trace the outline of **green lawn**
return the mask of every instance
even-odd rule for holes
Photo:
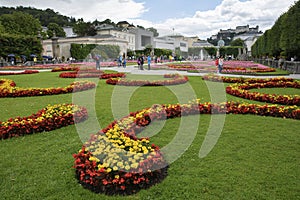
[[[82,145],[81,139],[82,135],[74,125],[62,128],[54,131],[35,134],[1,141],[0,150],[0,188],[1,199],[60,199],[159,199],[300,199],[300,159],[299,120],[286,119],[248,115],[226,115],[225,122],[220,138],[210,153],[205,158],[199,158],[199,151],[212,120],[211,115],[201,115],[199,123],[192,123],[197,121],[197,116],[191,116],[185,117],[185,122],[192,122],[187,126],[197,126],[198,130],[191,144],[181,156],[170,165],[168,177],[161,183],[131,196],[123,197],[114,196],[112,197],[94,193],[83,188],[74,177],[73,160],[72,154],[78,152]],[[130,88],[121,86],[117,87],[105,84],[105,80],[89,79],[98,83],[96,91],[91,90],[80,93],[39,97],[13,98],[0,98],[0,120],[4,121],[11,117],[26,116],[36,112],[49,104],[66,103],[72,103],[72,98],[88,107],[90,119],[80,125],[84,127],[93,127],[95,120],[103,128],[113,121],[115,112],[123,113],[140,110],[153,104],[174,103],[181,101],[180,97],[189,97],[186,86],[190,85],[196,96],[204,101],[209,101],[211,92],[218,87],[224,87],[218,83],[206,83],[199,77],[189,77],[189,84],[165,87],[148,87]],[[59,73],[44,72],[37,74],[27,75],[5,76],[0,77],[14,80],[18,87],[63,87],[75,80],[58,78]],[[162,148],[168,144],[174,139],[182,120],[177,118],[168,120],[164,123],[158,122],[140,134],[152,136],[151,141]],[[227,100],[254,102],[226,95]],[[112,100],[118,92],[124,92],[123,97],[129,97]],[[288,90],[274,89],[267,89],[283,95]],[[289,94],[299,94],[298,89],[289,89]],[[92,133],[88,128],[84,134],[88,135]],[[128,106],[128,110],[122,111],[122,106]],[[136,79],[143,79],[143,76],[137,76]],[[185,133],[189,134],[188,127]],[[111,112],[116,107],[116,111]],[[155,79],[159,77],[151,77]]]

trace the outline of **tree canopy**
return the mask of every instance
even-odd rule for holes
[[[1,23],[4,28],[4,32],[6,33],[13,34],[19,34],[26,35],[37,36],[39,31],[41,30],[41,25],[38,19],[36,19],[32,16],[29,14],[21,12],[14,12],[11,14],[4,14],[0,16],[0,25]]]
[[[276,57],[283,56],[289,59],[295,56],[299,59],[300,57],[300,1],[297,1],[294,6],[293,6],[285,13],[280,16],[272,27],[272,28],[266,31],[255,43],[252,47],[252,55],[256,57],[265,56],[271,56]]]

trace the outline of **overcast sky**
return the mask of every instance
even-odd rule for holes
[[[28,6],[40,9],[50,8],[59,13],[70,17],[83,18],[85,22],[95,20],[102,21],[106,19],[110,19],[116,23],[119,21],[127,21],[136,25],[144,26],[145,28],[152,27],[156,28],[160,34],[160,36],[172,34],[181,34],[185,36],[196,36],[205,39],[216,33],[221,29],[236,28],[236,26],[249,24],[251,28],[258,25],[260,30],[264,31],[272,27],[278,17],[289,9],[294,4],[295,0],[0,0],[0,5],[9,7],[24,6]]]

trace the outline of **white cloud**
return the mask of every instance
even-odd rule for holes
[[[8,6],[14,6],[18,5],[36,7],[34,8],[43,9],[50,8],[59,13],[65,15],[72,17],[78,18],[82,18],[86,21],[93,21],[96,19],[100,20],[110,19],[113,21],[118,21],[140,17],[143,13],[148,11],[144,8],[144,3],[137,3],[133,0],[86,0],[82,1],[76,0],[53,0],[49,1],[33,0],[26,0],[28,1],[20,0],[13,0],[15,1],[7,0],[0,0],[1,4]]]
[[[276,20],[282,13],[286,12],[291,5],[293,5],[294,0],[287,0],[283,1],[279,0],[250,0],[242,2],[238,0],[223,0],[221,4],[217,6],[214,10],[202,11],[197,11],[193,17],[179,18],[174,18],[168,19],[161,23],[154,25],[158,30],[161,36],[162,35],[172,34],[172,28],[174,28],[176,33],[177,33],[189,36],[194,36],[196,35],[203,39],[209,38],[212,34],[216,34],[220,29],[227,29],[231,28],[233,29],[240,25],[245,25],[249,24],[251,27],[259,25],[260,30],[264,30],[263,31],[272,27]]]
[[[203,39],[205,39],[216,33],[221,29],[236,28],[236,26],[249,24],[251,27],[259,25],[260,30],[265,30],[271,28],[275,21],[282,13],[287,11],[290,6],[294,4],[294,0],[242,0],[223,0],[220,5],[211,10],[195,12],[192,17],[185,17],[180,14],[177,18],[162,19],[161,22],[155,24],[151,21],[141,20],[141,16],[146,15],[148,11],[145,7],[144,3],[138,3],[133,0],[86,0],[82,1],[76,0],[53,0],[49,1],[33,0],[0,0],[0,3],[5,6],[17,6],[15,5],[29,6],[41,9],[51,8],[56,12],[72,17],[78,18],[82,18],[86,21],[93,21],[96,19],[100,21],[107,19],[110,19],[115,22],[122,21],[127,21],[136,25],[140,25],[146,27],[152,27],[157,28],[161,36],[162,35],[172,34],[174,27],[174,32],[188,36],[194,36],[196,35]],[[177,13],[184,13],[184,8],[183,11],[173,11]]]

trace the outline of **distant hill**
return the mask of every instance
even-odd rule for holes
[[[61,26],[61,27],[66,26],[72,26],[75,24],[76,20],[75,18],[71,17],[64,16],[53,10],[48,8],[49,9],[43,10],[30,7],[24,7],[20,6],[15,8],[13,7],[0,7],[0,15],[6,14],[10,14],[14,12],[15,11],[23,12],[27,13],[40,20],[42,26],[48,26],[49,23],[55,23]]]

